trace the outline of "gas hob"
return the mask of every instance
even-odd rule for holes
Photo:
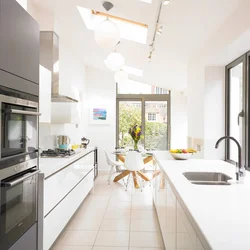
[[[66,157],[67,158],[74,155],[76,152],[72,149],[67,150],[61,149],[57,149],[51,150],[53,149],[50,149],[42,151],[41,156],[41,157],[60,158]]]

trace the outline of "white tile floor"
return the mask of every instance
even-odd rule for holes
[[[116,183],[112,182],[110,186],[107,183],[107,174],[101,174],[95,182],[95,186],[71,220],[59,238],[53,246],[52,250],[163,250],[164,248],[162,237],[160,231],[155,209],[152,200],[151,188],[147,185],[142,192],[131,187],[126,192],[122,183]]]

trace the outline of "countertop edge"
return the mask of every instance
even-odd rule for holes
[[[44,179],[46,180],[50,178],[54,175],[60,172],[64,169],[68,167],[75,162],[89,154],[97,149],[97,147],[90,147],[81,152],[77,153],[74,157],[66,159],[68,160],[66,164],[62,163],[61,166],[56,169],[50,173],[46,173],[46,171],[43,171],[43,167],[38,166],[40,167],[39,168],[44,175],[45,175]],[[64,160],[65,158],[42,158],[38,160],[41,161],[41,159],[53,159],[53,160],[57,159],[59,162],[62,159]],[[94,166],[93,167],[94,169]]]

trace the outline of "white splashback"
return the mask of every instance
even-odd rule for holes
[[[39,147],[43,149],[52,149],[56,147],[56,136],[59,135],[68,135],[71,141],[70,144],[79,144],[81,143],[81,139],[84,135],[85,136],[81,129],[78,125],[74,124],[40,124],[39,139]]]

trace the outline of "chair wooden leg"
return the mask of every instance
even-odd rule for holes
[[[140,187],[137,181],[138,181],[136,173],[136,171],[132,171],[132,174],[135,188],[137,189],[140,188]]]

